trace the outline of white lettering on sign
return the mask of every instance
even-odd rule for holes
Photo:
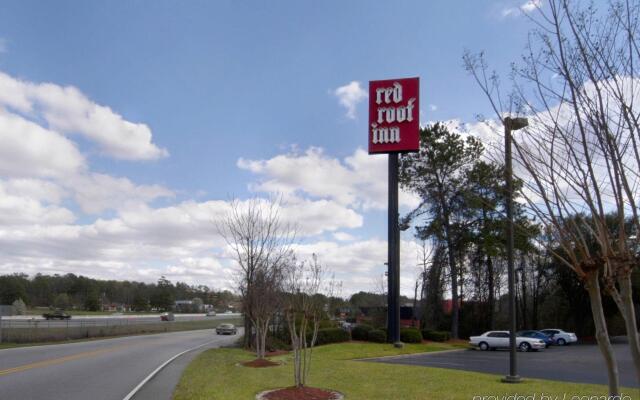
[[[391,124],[393,123],[412,122],[414,118],[414,108],[415,98],[410,98],[405,106],[396,106],[403,100],[402,87],[398,82],[394,82],[392,87],[380,88],[376,88],[376,104],[380,105],[385,104],[386,106],[377,108],[377,121],[371,124],[372,134],[372,141],[374,144],[383,143],[400,143],[400,128],[396,126],[388,127],[377,127],[383,123]]]

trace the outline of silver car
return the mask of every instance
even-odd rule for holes
[[[226,334],[235,335],[237,332],[237,328],[232,324],[228,323],[224,323],[216,327],[216,334],[220,335],[222,334]]]

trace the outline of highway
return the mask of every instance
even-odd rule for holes
[[[122,400],[155,369],[178,353],[201,346],[196,351],[232,344],[239,336],[216,336],[212,329],[204,330],[133,336],[82,342],[15,348],[0,350],[0,400],[47,400],[54,399],[77,400]],[[171,393],[165,393],[155,398],[170,398]],[[180,374],[174,373],[173,379],[177,379]],[[181,357],[191,356],[189,352]],[[148,385],[154,384],[152,379]]]
[[[129,325],[148,324],[160,322],[160,314],[151,315],[119,315],[97,316],[73,316],[68,320],[46,320],[40,316],[18,316],[2,317],[2,328],[44,328],[67,327],[106,326]],[[208,317],[204,314],[174,314],[176,321],[216,320],[237,318],[242,315],[239,313],[223,313],[212,317]]]

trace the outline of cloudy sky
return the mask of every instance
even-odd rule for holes
[[[233,262],[212,221],[224,214],[231,198],[269,197],[279,193],[285,200],[281,215],[300,226],[299,252],[303,258],[315,252],[343,283],[343,296],[361,290],[372,290],[384,271],[386,258],[386,156],[366,154],[367,84],[368,80],[417,76],[421,77],[421,123],[438,120],[474,121],[477,114],[490,113],[487,103],[462,66],[463,50],[485,51],[489,60],[502,72],[522,51],[530,25],[525,13],[535,12],[536,0],[428,1],[375,2],[365,1],[312,1],[242,2],[230,1],[42,2],[19,0],[0,3],[0,273],[74,273],[100,278],[155,281],[160,277],[219,288],[232,288]],[[419,248],[408,231],[402,241],[402,291],[411,294]],[[417,204],[412,194],[402,193],[400,206],[405,212]]]

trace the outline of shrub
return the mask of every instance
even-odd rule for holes
[[[26,315],[27,308],[25,303],[24,302],[21,298],[19,298],[12,303],[13,308],[16,315]]]
[[[361,324],[356,326],[352,328],[351,332],[351,336],[353,340],[359,340],[364,341],[368,340],[368,333],[374,328],[368,325]]]
[[[379,329],[375,329],[368,332],[368,340],[372,342],[381,343],[385,343],[387,339],[387,336],[385,331]]]
[[[269,335],[268,337],[267,335],[266,346],[266,350],[269,351],[287,350],[291,350],[291,346],[290,343],[283,340],[278,337],[273,336]]]
[[[401,342],[408,343],[420,343],[422,340],[422,335],[420,331],[418,329],[414,328],[405,328],[400,330],[400,338]]]
[[[327,319],[325,320],[321,320],[319,324],[319,329],[323,329],[336,328],[337,326],[335,322]]]
[[[316,345],[321,345],[328,344],[332,343],[345,342],[350,340],[349,332],[343,330],[339,328],[330,328],[326,329],[319,329],[316,341]],[[311,335],[308,335],[309,342],[311,338]]]
[[[444,331],[423,330],[425,331],[422,331],[422,335],[424,339],[438,342],[444,342],[448,340],[449,340],[450,336],[449,332],[445,331]]]

